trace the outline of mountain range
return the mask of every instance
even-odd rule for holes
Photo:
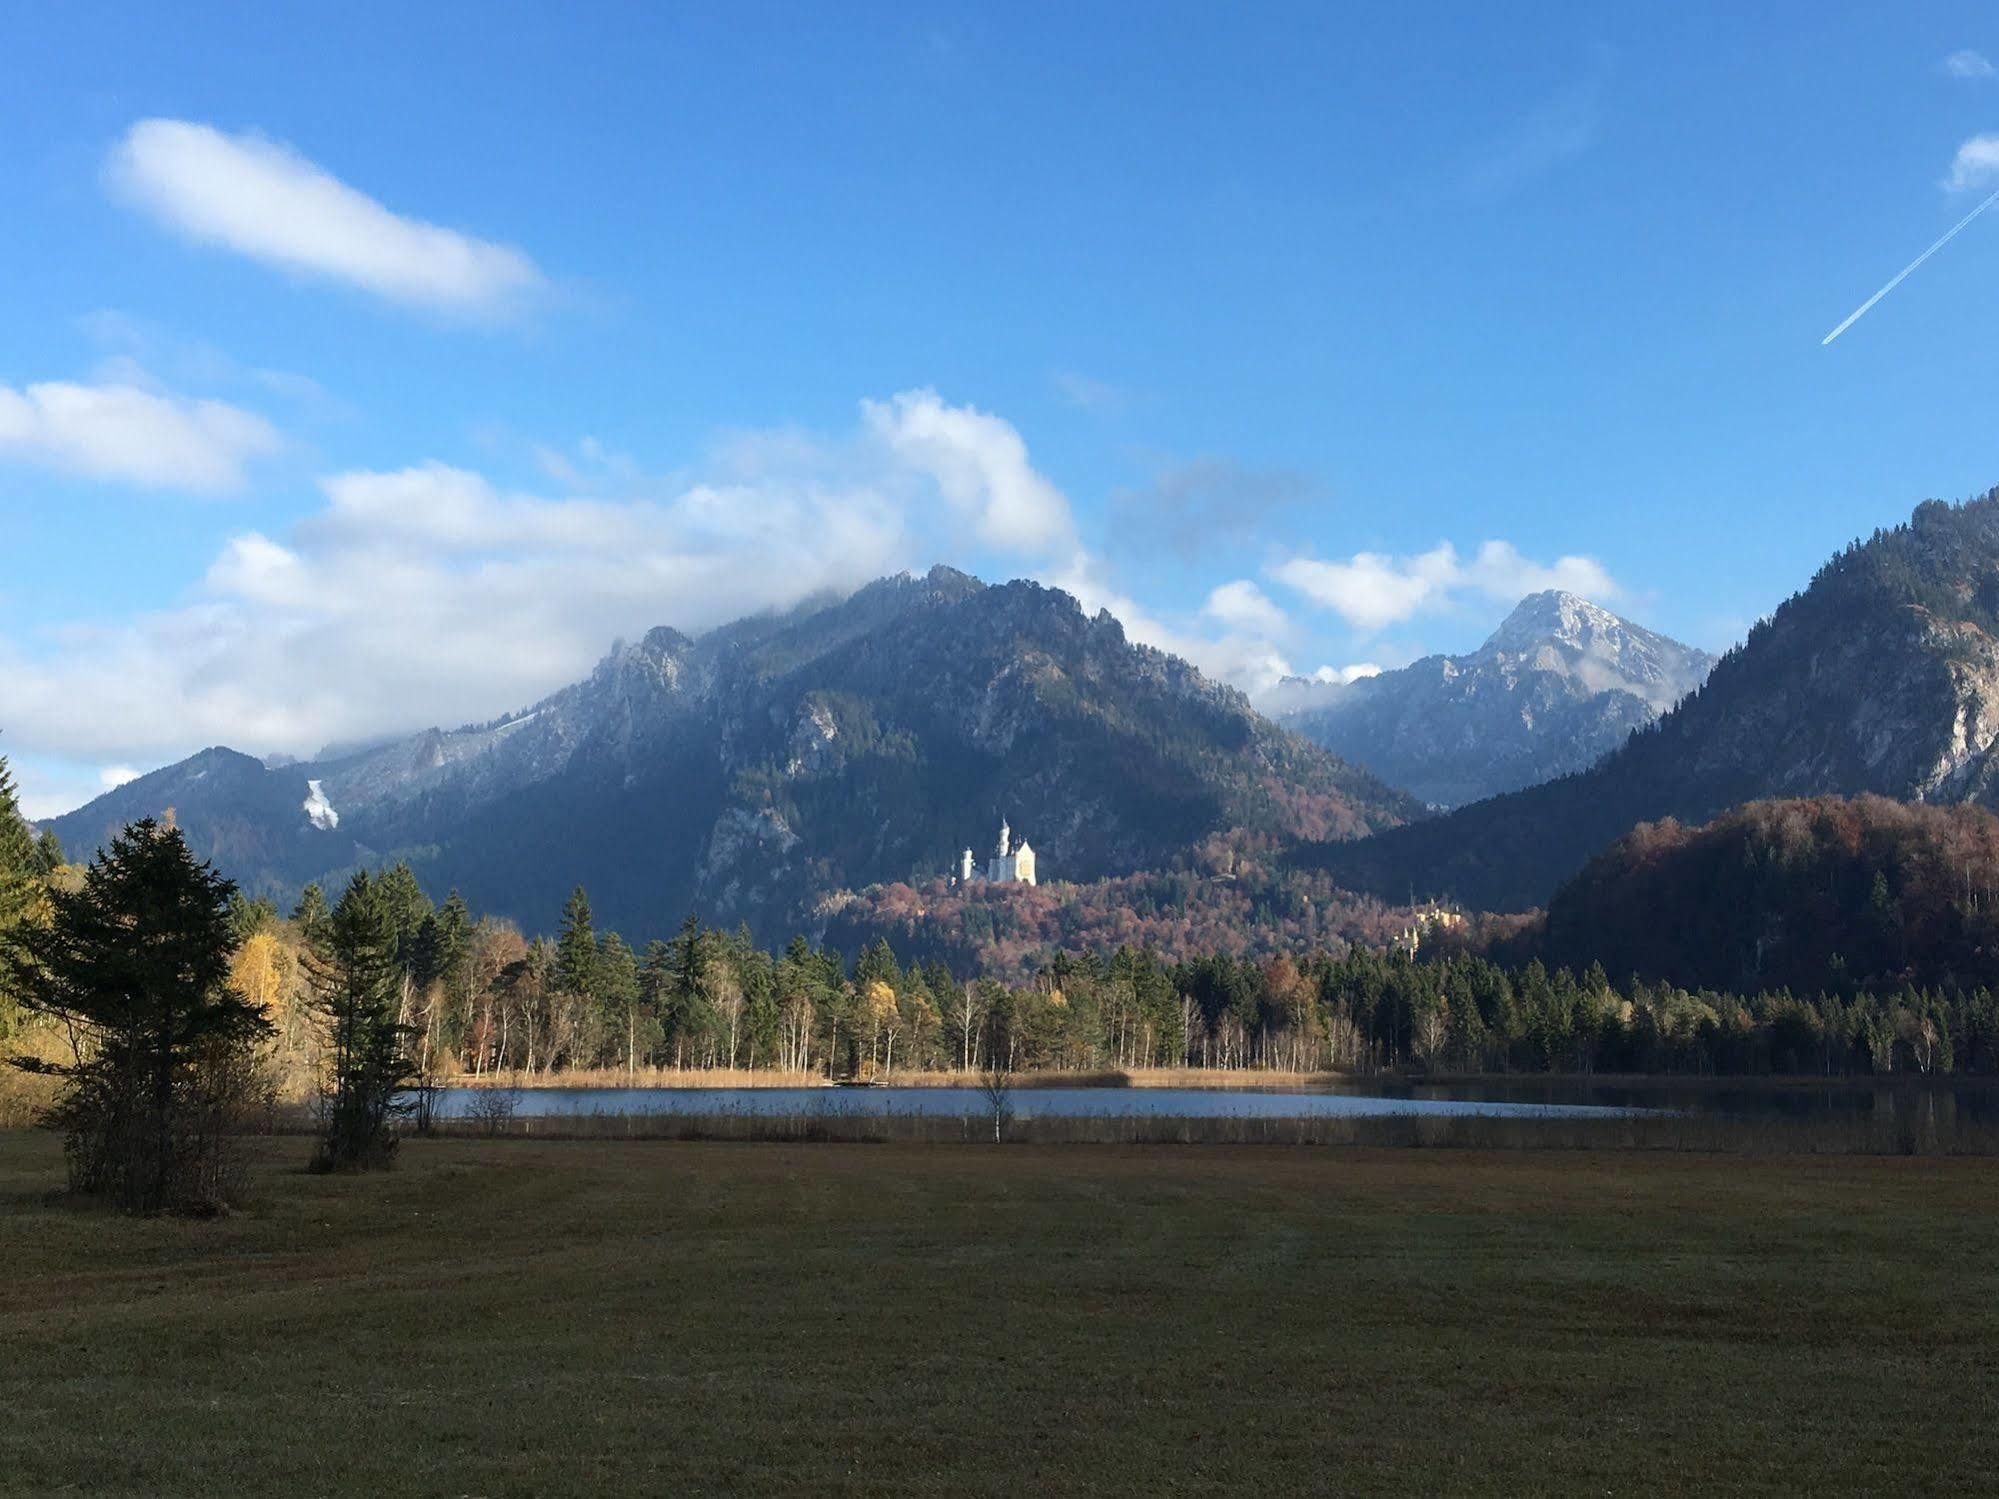
[[[1540,905],[1594,853],[1642,821],[1704,822],[1728,807],[1760,798],[1871,793],[1907,801],[1999,805],[1999,491],[1960,505],[1925,501],[1906,523],[1849,546],[1718,662],[1700,688],[1590,769],[1343,847],[1327,845],[1294,856],[1353,890],[1444,895],[1482,909],[1515,910]]]
[[[1430,804],[1451,808],[1585,769],[1700,685],[1715,662],[1707,653],[1644,629],[1573,593],[1550,590],[1527,596],[1476,651],[1461,656],[1433,655],[1402,668],[1340,684],[1291,679],[1278,695],[1279,721]]]
[[[1418,802],[1257,714],[1239,691],[1209,681],[1184,661],[1130,641],[1109,613],[1087,616],[1070,595],[1023,581],[994,586],[944,567],[690,637],[666,627],[614,648],[589,676],[525,710],[482,724],[330,750],[305,763],[276,763],[217,746],[122,786],[51,824],[66,848],[84,855],[128,820],[173,808],[193,847],[252,892],[288,900],[306,881],[337,882],[355,867],[404,858],[433,892],[456,886],[475,908],[544,928],[573,884],[586,883],[600,920],[640,939],[669,931],[690,908],[712,921],[747,921],[766,938],[793,930],[824,891],[942,874],[966,845],[983,852],[1005,818],[1038,849],[1043,879],[1082,880],[1167,867],[1202,840],[1225,833],[1278,843],[1356,837],[1423,814]]]

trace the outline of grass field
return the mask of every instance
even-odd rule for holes
[[[786,1145],[465,1139],[409,1142],[398,1170],[364,1179],[304,1176],[305,1140],[260,1141],[255,1206],[222,1222],[124,1221],[52,1200],[60,1156],[44,1135],[0,1134],[0,1489],[17,1493],[306,1494],[1317,1492],[1989,1491],[1999,1484],[1999,1165],[1989,1160],[1251,1148]]]

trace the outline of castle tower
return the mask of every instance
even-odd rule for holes
[[[1011,851],[1011,840],[1010,827],[1007,821],[1003,818],[996,851],[998,858],[1005,859]]]
[[[959,869],[959,884],[969,884],[973,882],[975,875],[975,862],[973,850],[969,846],[962,851]]]
[[[1019,845],[1011,859],[1014,877],[1018,882],[1031,886],[1036,885],[1035,855],[1029,843],[1024,839]]]

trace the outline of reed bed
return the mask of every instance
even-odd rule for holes
[[[827,1077],[816,1071],[776,1069],[639,1067],[635,1069],[615,1068],[567,1069],[544,1073],[497,1072],[453,1075],[444,1085],[455,1088],[578,1089],[663,1088],[680,1089],[802,1088],[830,1086]]]
[[[591,1089],[636,1088],[791,1088],[832,1086],[832,1082],[822,1072],[781,1069],[614,1067],[527,1073],[462,1074],[449,1077],[447,1086]],[[1021,1071],[1010,1076],[1015,1089],[1082,1088],[1147,1088],[1256,1089],[1326,1086],[1355,1080],[1353,1075],[1328,1071],[1317,1072],[1246,1068],[1179,1068],[1162,1067]],[[868,1081],[896,1087],[979,1087],[980,1072],[950,1069],[880,1072]]]

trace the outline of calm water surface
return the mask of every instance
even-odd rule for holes
[[[1325,1090],[1079,1087],[1075,1088],[1019,1088],[1012,1092],[1009,1103],[1016,1118],[1063,1117],[1281,1118],[1402,1115],[1471,1115],[1560,1118],[1627,1115],[1637,1111],[1630,1106],[1568,1102],[1401,1096]],[[989,1111],[988,1099],[979,1089],[952,1087],[784,1088],[526,1088],[519,1089],[518,1115],[540,1117],[659,1114],[694,1116],[710,1115],[981,1116]],[[449,1089],[439,1099],[442,1117],[465,1117],[473,1090]]]
[[[1999,1125],[1999,1085],[1986,1081],[1915,1082],[1726,1080],[1614,1079],[1520,1077],[1443,1083],[1363,1080],[1313,1088],[1016,1088],[1009,1101],[1016,1117],[1299,1118],[1381,1116],[1468,1116],[1550,1118],[1625,1117],[1657,1111],[1750,1118],[1891,1117],[1916,1109],[1944,1120]],[[990,1109],[984,1094],[974,1087],[877,1087],[873,1088],[520,1088],[516,1113],[522,1116],[721,1115],[982,1116]],[[439,1103],[443,1117],[466,1117],[473,1089],[446,1089]]]

